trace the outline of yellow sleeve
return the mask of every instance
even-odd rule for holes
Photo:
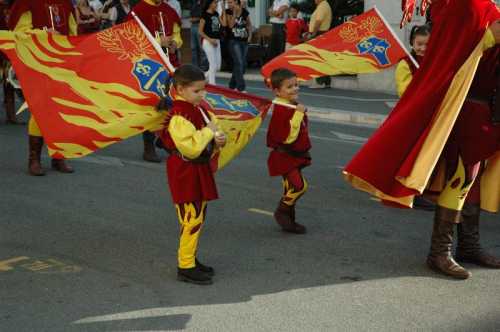
[[[21,15],[14,29],[14,31],[19,32],[25,32],[29,30],[33,30],[32,17],[31,11],[27,11]]]
[[[183,43],[181,35],[181,26],[180,28],[179,24],[175,23],[173,29],[173,39],[176,43],[177,44],[177,48],[181,48]]]
[[[287,144],[291,144],[297,140],[300,130],[303,118],[304,118],[304,113],[302,112],[295,111],[293,116],[290,120],[290,132],[287,138],[284,143]]]
[[[413,77],[411,71],[410,67],[406,61],[402,60],[403,61],[400,61],[396,69],[395,76],[397,91],[397,92],[400,98],[403,95],[411,81]]]
[[[197,130],[192,123],[183,117],[175,114],[171,119],[168,127],[168,131],[172,138],[178,151],[187,158],[194,159],[200,156],[207,146],[214,138],[214,134],[212,130],[206,127],[200,130]]]
[[[71,14],[69,18],[68,25],[69,23],[69,35],[72,36],[76,36],[77,34],[78,26],[75,18],[73,14]]]

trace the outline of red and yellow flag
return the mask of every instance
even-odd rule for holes
[[[155,106],[164,94],[164,82],[170,77],[157,53],[136,22],[131,21],[96,34],[72,37],[35,30],[28,33],[4,31],[0,31],[0,48],[10,59],[22,88],[31,113],[36,119],[49,149],[49,154],[54,157],[65,158],[81,157],[106,146],[147,130],[153,130],[161,124],[165,115],[156,111]]]
[[[271,101],[261,97],[246,94],[222,87],[211,85],[207,85],[207,95],[203,103],[205,108],[216,116],[219,128],[226,134],[227,142],[225,146],[216,154],[212,158],[211,169],[215,171],[220,169],[241,152],[241,151],[253,137],[262,123],[271,105]]]
[[[164,61],[137,22],[131,21],[92,35],[70,37],[37,30],[27,33],[0,31],[0,48],[11,60],[22,88],[31,113],[36,119],[46,142],[51,156],[61,158],[71,158],[82,157],[99,149],[147,130],[155,131],[161,129],[168,114],[158,112],[155,108],[161,98],[169,96],[169,91],[165,91],[172,76],[171,68]],[[217,117],[220,127],[228,136],[227,145],[213,159],[213,169],[220,169],[239,153],[255,134],[267,112],[271,102],[265,99],[209,85],[205,106]]]
[[[408,54],[403,45],[397,38],[378,10],[375,8],[364,13],[320,36],[312,40],[294,47],[283,54],[267,63],[262,69],[263,76],[267,78],[271,75],[272,71],[278,68],[288,68],[295,72],[300,80],[308,80],[322,76],[330,76],[342,74],[351,74],[374,73],[395,65]]]

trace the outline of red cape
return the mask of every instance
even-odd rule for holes
[[[56,6],[59,10],[59,19],[54,22],[56,30],[65,35],[69,34],[69,20],[70,16],[73,12],[73,7],[70,0],[16,0],[12,6],[9,21],[9,29],[13,31],[22,15],[27,12],[32,12],[32,21],[34,29],[41,29],[44,27],[50,28],[52,25],[48,8],[49,5]],[[53,14],[57,16],[57,12]]]
[[[456,74],[482,40],[489,25],[500,18],[500,14],[495,4],[490,0],[441,0],[432,7],[433,29],[425,57],[406,92],[388,118],[345,168],[346,179],[360,189],[373,193],[382,198],[386,197],[399,198],[418,194],[418,190],[405,186],[398,179],[407,177],[414,168],[415,162],[429,133],[432,122],[444,99]]]

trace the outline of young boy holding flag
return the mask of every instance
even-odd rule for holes
[[[309,151],[311,147],[308,131],[308,120],[305,106],[298,102],[299,87],[297,78],[295,73],[285,68],[280,68],[273,71],[270,77],[270,85],[276,97],[273,102],[274,106],[272,115],[267,134],[267,146],[272,149],[268,159],[268,167],[270,176],[283,176],[284,193],[274,214],[276,222],[282,227],[283,231],[298,234],[306,233],[306,228],[295,221],[295,205],[297,201],[307,190],[308,185],[301,172],[302,168],[311,165],[311,157]]]
[[[198,284],[207,285],[212,283],[213,269],[200,263],[196,257],[198,241],[202,225],[205,219],[207,201],[218,199],[218,195],[213,173],[210,167],[210,159],[215,150],[224,146],[226,142],[226,136],[218,130],[215,120],[209,120],[209,113],[199,106],[206,94],[204,73],[198,68],[192,65],[182,65],[175,72],[173,78],[173,86],[175,90],[175,94],[170,114],[164,128],[160,134],[164,147],[170,154],[167,160],[167,177],[173,201],[175,205],[181,226],[180,241],[178,253],[178,280]]]

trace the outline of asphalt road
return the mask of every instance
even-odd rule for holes
[[[86,158],[71,162],[77,173],[69,175],[48,171],[47,176],[38,178],[27,176],[27,146],[26,127],[6,126],[0,113],[0,299],[0,331],[164,331],[173,330],[214,331],[500,331],[500,271],[470,267],[474,277],[466,281],[455,281],[436,275],[425,267],[433,214],[426,212],[384,208],[363,193],[351,189],[342,179],[341,170],[374,129],[317,122],[310,123],[313,142],[313,165],[304,171],[311,188],[298,205],[298,219],[308,227],[308,235],[297,236],[281,233],[270,215],[281,194],[280,179],[268,177],[266,167],[265,126],[239,158],[218,174],[217,179],[221,199],[209,205],[207,222],[202,234],[199,255],[201,260],[214,266],[217,273],[212,286],[189,285],[175,280],[178,226],[166,183],[164,164],[152,164],[141,161],[142,143],[139,137],[117,144]],[[383,96],[331,91],[339,96],[334,103],[344,110],[361,108],[364,103],[382,109],[387,101],[362,101],[366,99],[391,99]],[[498,216],[483,215],[483,245],[500,256],[500,226]],[[333,104],[331,97],[307,96],[319,106]]]

